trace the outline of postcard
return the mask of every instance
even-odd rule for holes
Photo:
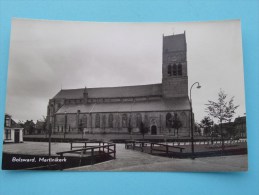
[[[5,119],[3,133],[2,170],[52,170],[75,171],[174,171],[203,172],[248,171],[247,149],[247,138],[241,25],[239,20],[199,22],[135,23],[117,23],[37,20],[16,18],[12,20],[8,72]]]

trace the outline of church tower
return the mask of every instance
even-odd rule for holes
[[[187,62],[187,48],[185,32],[183,34],[179,34],[167,36],[163,36],[163,48],[162,61],[163,59],[162,66],[162,85],[163,97],[167,98],[188,96],[188,85]]]

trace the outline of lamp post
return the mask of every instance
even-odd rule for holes
[[[49,158],[51,155],[51,138],[52,130],[52,126],[50,122],[48,132],[49,136],[48,134],[49,138]]]
[[[51,157],[51,138],[52,130],[52,126],[50,120],[52,119],[49,118],[48,123],[49,121],[48,128],[48,137],[49,135],[48,144],[48,150],[49,148],[48,154],[49,160]],[[50,160],[48,164],[49,168],[50,168]],[[49,117],[51,116],[47,116]]]
[[[66,136],[67,122],[67,112],[65,112],[65,121],[64,134],[64,140]]]
[[[193,83],[190,89],[190,100],[191,116],[191,147],[192,155],[192,159],[195,159],[194,154],[194,139],[193,124],[193,114],[192,103],[191,94],[193,86],[196,84],[198,85],[197,88],[197,89],[201,88],[201,84],[200,86],[199,82],[194,82],[196,83]]]

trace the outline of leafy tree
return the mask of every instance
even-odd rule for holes
[[[224,150],[224,139],[222,127],[222,123],[225,121],[226,121],[230,122],[233,117],[234,117],[235,111],[239,106],[235,106],[233,102],[234,101],[234,97],[230,98],[229,102],[228,100],[227,102],[227,95],[224,91],[220,89],[220,91],[218,94],[218,101],[216,102],[208,100],[209,103],[208,104],[204,104],[208,107],[205,109],[207,113],[208,111],[209,116],[210,116],[217,119],[220,124],[220,130],[222,146],[222,150]]]
[[[201,121],[199,125],[200,127],[204,129],[204,135],[209,136],[207,135],[211,135],[212,131],[212,128],[214,123],[212,119],[208,116],[205,116]]]
[[[194,132],[198,135],[200,136],[201,134],[201,129],[199,124],[195,122],[194,127]]]
[[[178,136],[178,130],[182,127],[182,123],[179,119],[177,114],[174,114],[173,118],[172,119],[172,128],[176,130],[177,134],[177,138]]]
[[[173,118],[171,114],[170,113],[167,117],[166,115],[166,126],[168,129],[169,135],[171,132],[171,130],[173,127],[172,128]]]
[[[143,141],[144,139],[145,134],[147,134],[149,130],[146,124],[142,121],[140,123],[139,130],[143,137]]]

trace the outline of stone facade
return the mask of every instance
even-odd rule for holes
[[[87,88],[62,90],[53,98],[49,100],[47,115],[48,117],[48,124],[54,133],[79,133],[83,131],[87,133],[128,133],[128,126],[132,127],[132,132],[139,133],[139,125],[141,121],[149,128],[149,134],[169,134],[179,136],[190,136],[190,106],[188,94],[188,81],[186,51],[187,51],[185,33],[180,35],[163,36],[163,42],[162,83],[156,84],[137,86],[116,87],[110,88]],[[172,121],[173,116],[179,119],[182,125],[179,130],[177,135],[175,131],[168,125],[168,121]]]
[[[79,133],[79,127],[80,125],[85,133],[127,133],[129,120],[132,128],[132,132],[136,133],[140,131],[138,128],[141,120],[145,121],[145,122],[149,127],[149,134],[169,134],[169,128],[166,127],[166,115],[169,113],[173,116],[175,114],[179,115],[179,119],[182,123],[182,126],[179,131],[179,136],[189,136],[190,120],[190,112],[186,111],[179,111],[175,112],[149,112],[140,113],[142,112],[132,113],[83,113],[77,114],[73,113],[65,114],[55,114],[55,125],[54,132],[61,133],[67,132],[68,133]],[[170,129],[170,134],[175,136],[176,134],[173,129]]]
[[[163,37],[163,53],[162,60],[163,58],[162,73],[163,77],[162,79],[163,93],[163,97],[177,97],[188,96],[188,90],[187,57],[187,53],[185,33],[183,34],[175,35]]]

